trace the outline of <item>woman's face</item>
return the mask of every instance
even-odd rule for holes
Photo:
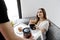
[[[42,10],[38,10],[37,14],[39,18],[43,18],[44,15],[43,14]]]

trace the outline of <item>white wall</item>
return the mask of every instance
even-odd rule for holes
[[[15,21],[13,20],[19,19],[18,10],[17,4],[17,0],[4,0],[6,4],[8,10],[7,13],[8,11],[8,16],[11,21]]]
[[[48,19],[49,19],[59,27],[60,27],[60,17],[59,19],[60,15],[60,0],[21,0],[21,4],[22,10],[21,8],[22,12],[22,16],[23,18],[26,17],[30,16],[28,17],[36,15],[36,13],[37,9],[42,7],[46,9],[44,10],[46,10]]]

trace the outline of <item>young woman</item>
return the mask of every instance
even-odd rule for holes
[[[41,31],[43,35],[43,39],[45,40],[46,38],[46,32],[48,31],[49,25],[49,21],[48,21],[46,16],[46,12],[44,8],[39,8],[37,13],[36,18],[35,20],[30,20],[29,24],[35,24],[36,29],[41,30]]]

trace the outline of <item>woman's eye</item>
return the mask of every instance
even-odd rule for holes
[[[42,11],[38,12],[36,13],[42,13]]]
[[[39,12],[42,13],[42,11]]]

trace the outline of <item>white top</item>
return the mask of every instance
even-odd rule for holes
[[[44,21],[40,23],[39,23],[38,27],[36,24],[37,27],[47,30],[43,33],[42,32],[43,36],[43,39],[45,40],[46,39],[46,35],[45,37],[47,31],[48,31],[49,26],[49,22],[50,21],[46,20]]]
[[[50,21],[46,20],[44,21],[40,23],[39,23],[38,27],[41,28],[45,29],[47,32],[49,27],[49,22]]]

